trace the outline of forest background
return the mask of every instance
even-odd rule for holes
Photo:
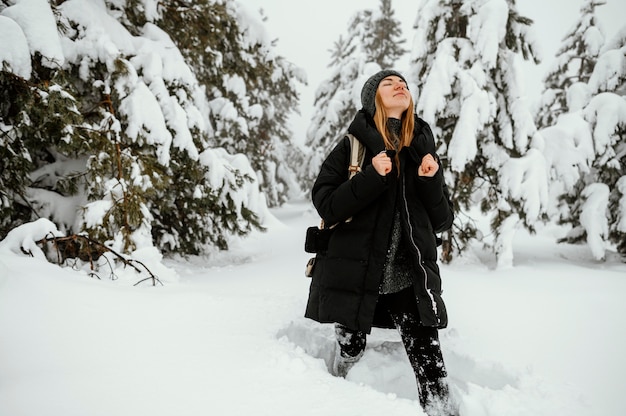
[[[269,3],[211,1],[172,3],[79,0],[48,3],[41,0],[7,0],[0,5],[2,36],[2,145],[3,161],[0,221],[2,234],[35,218],[50,218],[62,233],[85,233],[89,238],[60,256],[98,257],[108,251],[131,254],[147,245],[162,253],[198,254],[214,248],[227,249],[229,239],[263,227],[270,209],[307,194],[323,159],[346,129],[359,104],[359,87],[371,73],[393,65],[407,74],[418,112],[433,128],[457,215],[453,229],[442,234],[444,262],[465,254],[468,246],[477,242],[497,255],[499,267],[513,265],[512,242],[517,229],[532,231],[549,222],[564,226],[561,241],[586,243],[597,260],[626,251],[625,100],[625,25],[615,27],[616,3],[586,0],[577,5],[561,3],[555,12],[524,1],[528,15],[511,0],[425,0],[411,9],[408,2],[381,0],[368,9],[355,10],[345,24],[332,21],[350,10],[317,4],[314,13]],[[560,25],[544,23],[535,27],[533,12],[542,17],[558,15],[563,28],[570,12],[572,20],[559,39]],[[317,32],[336,37],[329,51],[322,36],[310,36]],[[612,17],[607,31],[599,13]],[[298,25],[301,19],[322,29]]]

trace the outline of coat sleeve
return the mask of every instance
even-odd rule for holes
[[[348,169],[350,153],[350,143],[348,138],[344,137],[331,152],[323,163],[312,189],[312,201],[319,214],[326,224],[334,224],[344,221],[357,213],[381,195],[387,188],[386,179],[378,174],[371,164],[371,155],[366,154],[362,171],[355,175],[352,179],[348,179],[349,175]]]
[[[422,157],[428,154],[432,154],[438,162],[440,167],[434,177],[420,177],[416,171],[410,173],[417,176],[416,183],[418,187],[418,194],[428,213],[431,225],[435,233],[439,233],[449,229],[452,225],[454,218],[454,212],[449,192],[444,180],[443,171],[439,158],[435,152],[435,144],[433,135],[431,130],[427,123],[419,119],[421,123],[421,130],[410,149],[410,155],[419,167]]]
[[[430,178],[418,177],[419,194],[421,195],[422,202],[426,209],[433,229],[436,234],[447,230],[451,227],[454,220],[454,214],[452,202],[451,203],[449,192],[444,180],[441,165],[440,168],[434,177]]]

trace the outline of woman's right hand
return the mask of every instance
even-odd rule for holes
[[[382,151],[372,158],[372,165],[379,175],[384,176],[391,172],[392,166],[392,161],[386,153],[386,151]]]

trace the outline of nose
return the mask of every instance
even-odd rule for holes
[[[402,82],[398,82],[395,84],[395,88],[396,90],[401,89],[401,90],[406,88],[406,85]]]

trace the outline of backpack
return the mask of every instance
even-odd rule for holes
[[[312,253],[316,253],[327,250],[328,240],[333,229],[338,224],[334,224],[329,227],[325,227],[323,219],[322,219],[319,226],[310,227],[307,229],[305,241],[305,252]],[[349,138],[351,148],[350,157],[350,161],[348,166],[349,176],[348,180],[352,179],[354,175],[361,171],[365,156],[365,149],[360,142],[354,135],[348,133],[345,135]],[[307,263],[305,270],[305,276],[311,277],[314,268],[316,257],[312,257]],[[353,219],[351,217],[344,221],[349,222]]]

